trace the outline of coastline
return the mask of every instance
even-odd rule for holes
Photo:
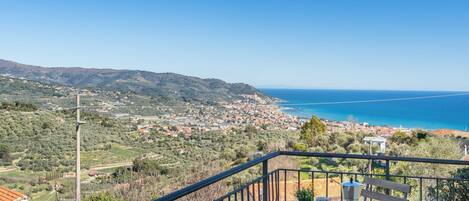
[[[331,121],[342,121],[367,122],[371,125],[376,126],[428,130],[426,131],[443,130],[467,131],[469,127],[469,114],[465,111],[469,110],[468,94],[460,95],[454,95],[455,92],[447,91],[404,91],[394,90],[390,91],[376,90],[332,90],[310,89],[260,89],[263,93],[275,100],[273,103],[281,107],[283,112],[302,118],[310,118],[312,114],[324,119]]]
[[[335,131],[339,130],[348,131],[361,131],[373,133],[380,136],[385,137],[389,137],[393,134],[398,131],[409,133],[420,130],[425,131],[431,134],[435,135],[444,136],[448,136],[462,138],[469,138],[469,132],[461,130],[448,128],[441,128],[431,129],[412,127],[407,127],[399,126],[399,127],[387,125],[382,125],[370,124],[366,122],[355,122],[332,119],[316,116],[325,122],[330,131]],[[273,103],[280,111],[297,119],[303,123],[309,120],[311,118],[304,116],[298,115],[290,111],[296,109],[290,107],[282,106],[281,103],[285,103],[289,101],[274,97],[276,99]]]

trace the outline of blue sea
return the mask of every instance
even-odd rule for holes
[[[353,119],[358,122],[366,122],[372,125],[378,125],[409,128],[438,129],[442,128],[451,129],[464,130],[469,129],[469,93],[465,92],[420,91],[389,91],[367,90],[322,90],[300,89],[261,89],[264,93],[283,100],[277,104],[283,107],[284,111],[291,114],[307,118],[315,115],[321,118],[332,120],[343,121]]]

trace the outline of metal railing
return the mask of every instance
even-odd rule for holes
[[[296,192],[289,192],[288,185],[296,185],[296,190],[304,188],[302,183],[306,183],[311,187],[307,189],[315,193],[315,182],[318,182],[316,176],[323,175],[323,184],[325,188],[321,195],[313,195],[313,197],[324,196],[342,200],[343,196],[341,192],[335,192],[337,197],[330,196],[331,192],[329,187],[332,182],[336,182],[336,186],[341,183],[347,180],[346,178],[352,178],[356,181],[363,181],[365,177],[378,178],[385,178],[386,175],[382,174],[372,174],[353,172],[321,171],[287,169],[278,169],[267,174],[268,182],[268,190],[266,195],[261,193],[265,191],[260,190],[263,185],[262,180],[263,176],[257,178],[241,186],[214,201],[229,201],[233,200],[250,201],[261,201],[265,198],[270,201],[279,201],[296,200],[292,196]],[[443,190],[437,186],[442,181],[452,181],[467,182],[469,185],[469,180],[465,179],[446,178],[436,177],[411,176],[405,175],[389,175],[392,180],[405,184],[409,184],[411,180],[414,181],[416,185],[411,185],[412,189],[416,189],[416,199],[421,200],[440,200],[438,192]],[[433,182],[436,192],[434,199],[424,199],[425,195],[424,182]],[[291,184],[288,178],[289,173],[293,173],[297,174],[295,183]],[[305,173],[309,174],[310,181],[302,180],[300,174]]]
[[[465,166],[469,166],[469,161],[423,158],[366,155],[352,154],[322,153],[308,152],[286,151],[277,151],[252,160],[248,162],[230,169],[186,187],[168,194],[154,201],[172,201],[183,197],[223,180],[234,175],[257,165],[262,164],[262,176],[251,181],[243,185],[221,197],[214,200],[250,200],[261,201],[282,200],[281,195],[283,195],[283,200],[286,200],[287,189],[286,186],[288,172],[297,172],[297,180],[298,189],[301,188],[301,177],[300,173],[306,173],[311,174],[311,185],[314,189],[314,182],[315,174],[324,174],[326,181],[326,197],[329,193],[329,182],[330,176],[335,176],[343,181],[345,175],[352,175],[356,180],[360,180],[359,176],[380,177],[389,180],[398,178],[404,180],[401,182],[406,183],[410,180],[417,180],[419,193],[419,200],[423,200],[424,193],[422,183],[426,180],[431,180],[437,182],[444,180],[453,180],[450,178],[444,178],[428,177],[408,175],[391,175],[390,170],[391,162],[408,162],[434,164],[439,164]],[[375,160],[384,161],[384,174],[351,173],[343,172],[334,172],[306,170],[280,169],[268,172],[268,161],[279,156],[297,156],[304,157],[327,158],[352,159]],[[284,172],[283,187],[285,189],[281,189],[281,172]]]

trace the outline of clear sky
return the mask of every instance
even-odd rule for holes
[[[231,82],[244,82],[260,87],[375,89],[469,90],[469,1],[350,0],[324,1],[303,0],[241,1],[220,0],[208,1],[115,1],[42,1],[0,0],[0,58],[30,64],[49,66],[71,66],[147,70],[157,72],[173,72],[207,78],[218,78]]]

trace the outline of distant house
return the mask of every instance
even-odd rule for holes
[[[0,200],[3,201],[29,201],[29,197],[23,194],[13,190],[7,188],[2,186],[0,186]]]
[[[370,148],[369,152],[371,152],[368,154],[372,154],[371,151],[371,146],[373,145],[377,145],[379,146],[379,150],[378,148],[377,153],[385,153],[386,149],[386,138],[380,137],[366,137],[362,140],[366,143],[369,144]]]

